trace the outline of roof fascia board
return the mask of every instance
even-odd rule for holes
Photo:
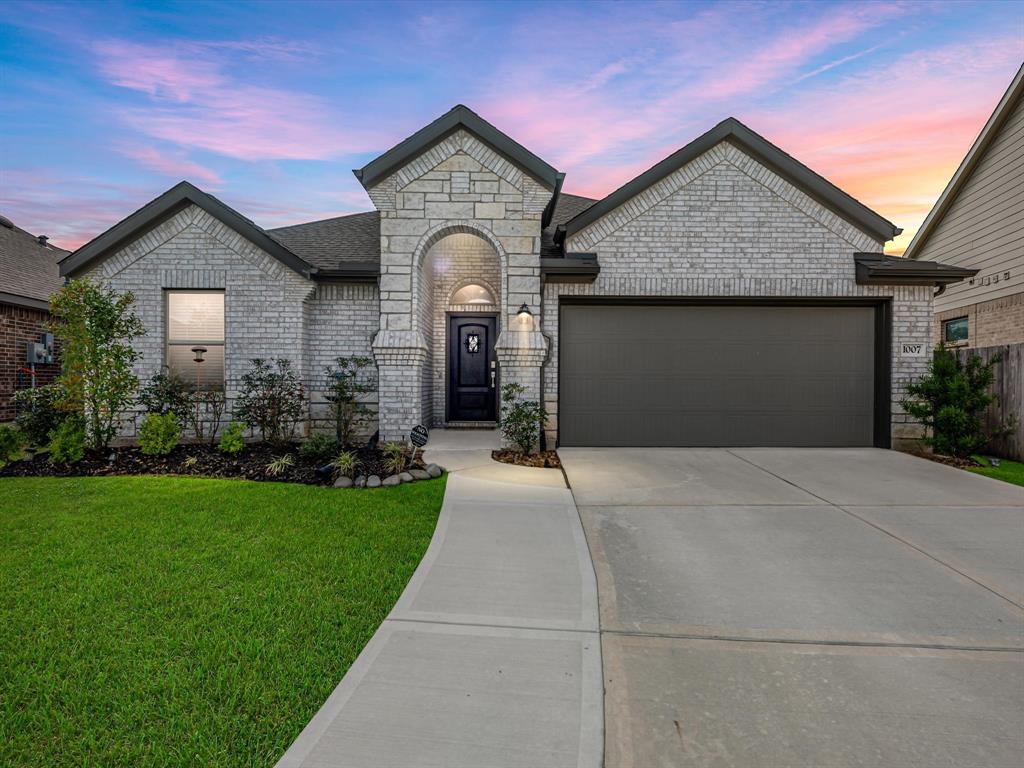
[[[1013,106],[1024,91],[1024,63],[1019,70],[969,150],[905,251],[906,258],[916,259],[939,222],[956,199],[960,191],[984,156],[985,152],[1009,117]]]
[[[886,241],[890,240],[900,233],[900,229],[805,166],[735,119],[728,118],[624,185],[559,228],[559,238],[568,237],[596,221],[723,141],[728,141],[756,159],[860,230]]]
[[[319,282],[376,282],[380,275],[380,266],[378,262],[368,261],[353,261],[344,267],[330,270],[320,269],[313,278]]]
[[[541,277],[543,282],[558,283],[591,283],[599,276],[600,268],[596,254],[580,254],[569,254],[564,257],[547,257],[541,258]]]
[[[521,168],[554,189],[560,172],[463,105],[458,105],[451,110],[359,169],[352,170],[364,188],[368,189],[414,158],[449,136],[460,128],[466,129]]]
[[[0,304],[7,304],[25,308],[49,311],[49,302],[34,298],[22,296],[5,292],[0,292]]]
[[[926,285],[943,286],[959,282],[976,275],[979,270],[965,268],[933,262],[911,261],[907,264],[901,264],[893,257],[887,257],[883,254],[867,253],[854,253],[856,272],[856,283],[862,285]]]
[[[144,234],[182,210],[190,204],[195,204],[284,264],[305,277],[315,274],[316,269],[293,253],[253,223],[231,208],[187,182],[181,182],[163,194],[60,261],[60,274],[63,278],[72,276],[89,264]]]

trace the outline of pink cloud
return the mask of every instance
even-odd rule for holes
[[[161,174],[178,180],[185,179],[212,189],[219,188],[223,183],[221,178],[216,172],[177,153],[162,151],[148,146],[144,147],[122,148],[121,153],[139,162],[142,166]]]
[[[378,145],[377,132],[356,126],[319,97],[290,90],[250,84],[229,74],[229,64],[240,49],[245,54],[295,55],[298,50],[286,46],[280,50],[267,43],[192,43],[175,46],[156,47],[106,40],[93,46],[101,73],[114,85],[142,93],[150,98],[146,105],[118,108],[117,115],[137,132],[184,147],[196,148],[248,161],[269,160],[323,160],[347,153],[366,151]]]

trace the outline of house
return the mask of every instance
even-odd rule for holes
[[[899,229],[734,119],[727,119],[600,201],[562,193],[565,175],[464,106],[456,107],[355,172],[375,211],[267,230],[187,182],[181,182],[60,262],[63,277],[94,277],[135,293],[147,334],[139,342],[141,376],[150,376],[166,364],[185,375],[195,370],[189,349],[198,343],[210,350],[201,375],[225,383],[230,399],[251,357],[288,357],[303,374],[313,403],[323,399],[324,367],[340,354],[373,355],[378,371],[378,424],[382,439],[404,439],[414,426],[492,426],[499,411],[500,384],[516,380],[551,413],[545,432],[548,445],[740,445],[889,446],[921,434],[897,405],[907,383],[926,372],[935,289],[973,274],[970,270],[880,255]]]
[[[935,297],[934,340],[958,346],[985,347],[1024,342],[1024,69],[1023,65],[906,251],[906,257],[917,260],[939,260],[947,264],[976,269],[978,273]]]
[[[32,367],[27,358],[29,344],[40,342],[40,335],[49,331],[49,297],[63,285],[57,262],[69,252],[50,245],[46,236],[36,236],[18,227],[5,217],[0,216],[0,423],[11,421],[15,415],[15,409],[11,399],[15,391],[32,386]],[[54,380],[60,367],[54,363],[36,363],[35,368],[36,384],[44,384]]]

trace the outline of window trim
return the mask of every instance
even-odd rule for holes
[[[970,336],[970,320],[968,315],[945,319],[941,323],[941,327],[942,331],[941,336],[943,343],[950,344],[965,344],[969,342]],[[967,335],[962,339],[952,340],[948,338],[947,328],[951,323],[962,321],[966,324]]]
[[[204,346],[208,348],[214,346],[222,348],[223,354],[222,374],[220,383],[211,388],[225,388],[227,383],[226,346],[227,327],[226,308],[226,289],[163,288],[163,367],[170,372],[170,347],[175,346]],[[220,294],[222,298],[222,307],[224,323],[224,329],[223,338],[219,340],[203,339],[179,339],[171,340],[170,331],[170,317],[169,306],[171,294]]]

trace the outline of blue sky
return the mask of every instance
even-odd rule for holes
[[[566,191],[597,196],[605,194],[731,114],[908,231],[891,249],[900,252],[944,186],[1024,58],[1024,2],[990,3],[572,3],[272,3],[45,3],[7,2],[0,23],[0,211],[30,232],[45,233],[66,247],[78,246],[185,177],[267,228],[372,208],[351,171],[453,106],[463,102],[567,174]]]

